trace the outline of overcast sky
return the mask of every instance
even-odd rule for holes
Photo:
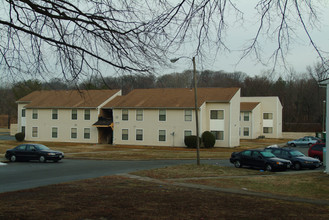
[[[209,48],[209,55],[206,60],[196,56],[198,70],[223,70],[227,72],[241,71],[246,73],[250,76],[260,75],[267,70],[272,70],[274,62],[270,61],[269,63],[262,64],[257,61],[254,56],[249,56],[241,61],[239,62],[242,53],[240,51],[249,40],[254,37],[258,26],[257,19],[259,19],[259,15],[254,14],[256,13],[254,7],[259,0],[250,0],[246,1],[240,1],[236,4],[244,13],[244,21],[243,26],[239,23],[228,22],[229,27],[225,38],[228,46],[229,46],[232,52],[222,51],[218,51],[217,57],[214,48]],[[307,66],[312,66],[320,61],[316,52],[309,42],[305,33],[300,26],[297,25],[292,28],[294,28],[298,37],[294,37],[289,46],[289,53],[287,54],[288,68],[292,68],[298,73],[305,73]],[[329,52],[329,1],[321,1],[321,5],[314,1],[311,2],[316,5],[320,22],[317,27],[312,28],[310,32],[311,36],[314,40],[318,47],[325,51]],[[172,65],[172,68],[165,69],[163,73],[181,72],[186,69],[192,69],[192,65],[191,61],[186,59],[184,62],[183,59]],[[270,42],[267,38],[267,41],[264,40],[260,45],[263,51],[263,55],[262,57],[264,62],[268,61],[269,56],[273,53],[273,49],[278,45],[274,41]],[[287,70],[284,69],[282,64],[279,63],[275,69],[277,76],[286,74]],[[188,53],[187,51],[187,56],[193,56]],[[187,48],[193,45],[186,45]],[[309,18],[305,17],[305,21]],[[274,35],[274,40],[276,35]],[[181,56],[182,54],[177,55]]]

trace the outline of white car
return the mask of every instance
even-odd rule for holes
[[[288,145],[292,147],[301,146],[309,146],[309,147],[314,144],[319,142],[318,140],[314,140],[314,139],[307,137],[303,137],[305,138],[295,139],[297,140],[288,141],[287,144]]]

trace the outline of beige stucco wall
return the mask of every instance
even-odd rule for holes
[[[261,114],[262,116],[261,109],[261,104],[258,104],[252,111],[248,111],[249,113],[249,121],[244,121],[244,114],[243,110],[240,114],[240,138],[243,139],[254,139],[259,137],[262,133],[262,129]],[[244,136],[243,131],[244,131],[244,127],[248,127],[249,129],[249,136]]]
[[[259,116],[260,118],[260,125],[261,123],[260,130],[261,134],[259,135],[263,135],[267,138],[281,138],[282,136],[282,106],[280,101],[278,97],[241,97],[241,102],[260,102],[261,108]],[[273,115],[273,119],[269,120],[264,120],[263,118],[263,114],[265,113],[272,113]],[[269,126],[273,127],[273,131],[271,134],[267,133],[263,133],[263,127],[269,127]],[[253,120],[256,120],[257,116],[256,114],[254,118],[253,116]]]
[[[159,121],[159,109],[143,109],[143,121],[136,121],[136,109],[130,108],[132,109],[128,109],[128,121],[122,121],[122,109],[113,109],[114,127],[114,135],[113,143],[119,145],[135,145],[158,146],[174,146],[181,147],[185,146],[184,141],[184,131],[188,130],[192,131],[192,135],[196,135],[195,124],[195,113],[192,109],[192,121],[185,121],[185,109],[166,109],[166,121]],[[239,146],[239,123],[240,101],[240,89],[232,99],[230,103],[205,103],[200,107],[199,116],[199,132],[200,137],[204,131],[219,130],[224,130],[224,140],[217,140],[215,146],[218,147],[230,147]],[[224,110],[224,120],[210,120],[210,110]],[[136,140],[136,129],[143,129],[143,140],[141,141]],[[159,141],[159,130],[166,130],[166,141]],[[122,129],[128,129],[128,140],[122,140]]]
[[[84,109],[77,109],[77,120],[71,120],[72,109],[58,109],[58,119],[52,119],[52,109],[38,109],[38,119],[32,119],[32,115],[33,109],[26,109],[26,118],[25,116],[26,124],[25,139],[28,141],[43,141],[66,142],[91,143],[98,143],[98,138],[97,129],[91,125],[98,120],[98,110],[94,108],[95,109],[90,109],[90,120],[84,120]],[[84,139],[84,128],[90,128],[90,139]],[[57,126],[58,130],[58,138],[52,138],[52,128]],[[71,128],[77,128],[77,138],[71,139]],[[32,127],[38,127],[38,137],[32,137]]]
[[[122,118],[122,109],[113,109],[114,127],[114,136],[113,143],[120,145],[135,145],[158,146],[185,146],[184,141],[184,130],[192,130],[192,135],[196,135],[195,128],[195,115],[193,110],[192,113],[192,121],[185,121],[185,109],[166,109],[166,121],[159,121],[159,109],[143,109],[143,121],[136,121],[136,109],[128,109],[128,120],[123,122]],[[136,140],[136,129],[143,129],[143,141]],[[159,130],[166,130],[166,141],[159,141]],[[122,129],[128,129],[128,140],[122,140]]]
[[[240,144],[239,130],[240,124],[239,118],[240,112],[240,101],[241,103],[240,88],[238,91],[233,97],[230,102],[230,120],[229,124],[230,126],[230,141],[228,147],[232,147],[239,146]]]

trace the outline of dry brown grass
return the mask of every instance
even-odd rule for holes
[[[113,176],[49,186],[15,192],[3,193],[0,198],[0,219],[68,219],[72,220],[77,219],[177,219],[181,220],[188,219],[328,219],[329,207],[304,203],[289,202],[281,200],[261,198],[257,198],[250,196],[244,196],[213,191],[195,189],[147,182],[115,176]]]
[[[169,147],[147,146],[136,146],[122,145],[114,146],[106,144],[92,144],[72,143],[50,142],[39,142],[53,149],[64,152],[66,158],[78,158],[101,159],[121,160],[160,159],[194,159],[196,155],[196,150],[182,147]],[[283,139],[260,139],[256,140],[241,140],[241,146],[237,148],[222,148],[200,149],[200,157],[203,159],[222,159],[229,158],[232,152],[253,148],[262,148],[274,144],[287,142]],[[4,154],[6,150],[14,147],[21,143],[16,141],[0,141],[0,156]]]
[[[301,173],[287,174],[287,172],[280,172],[276,173],[272,172],[260,172],[259,170],[251,169],[239,169],[232,167],[223,167],[204,164],[200,166],[194,165],[181,165],[150,170],[139,171],[133,173],[136,175],[144,176],[157,179],[168,180],[176,182],[184,182],[212,186],[221,188],[240,189],[244,188],[249,191],[260,192],[275,194],[286,196],[305,198],[312,199],[329,200],[329,175],[325,174],[321,171],[309,173]]]

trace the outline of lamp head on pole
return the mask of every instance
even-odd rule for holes
[[[174,58],[169,60],[171,61],[169,62],[173,63],[177,62],[180,58]]]

